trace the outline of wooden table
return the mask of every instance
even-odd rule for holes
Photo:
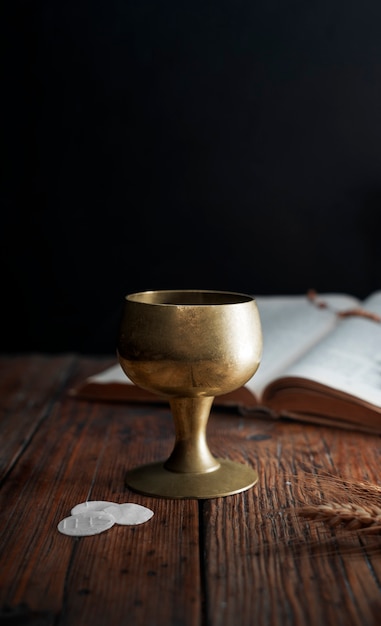
[[[259,483],[241,494],[209,500],[175,500],[146,497],[130,491],[124,484],[125,471],[140,464],[167,458],[172,449],[174,432],[168,405],[128,405],[79,401],[67,393],[77,382],[115,362],[113,358],[71,355],[37,355],[0,356],[1,420],[0,625],[45,626],[268,626],[373,626],[381,622],[381,535],[368,536],[327,528],[323,522],[309,522],[298,515],[298,506],[309,493],[303,487],[305,478],[317,480],[326,473],[379,484],[381,440],[378,436],[241,414],[236,411],[213,408],[208,427],[208,442],[213,454],[252,464],[259,472]],[[146,523],[136,526],[115,525],[99,535],[77,538],[61,534],[56,527],[75,504],[88,500],[106,500],[139,503],[152,509],[155,515]]]

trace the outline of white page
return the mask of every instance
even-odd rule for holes
[[[133,384],[131,380],[127,377],[118,361],[116,364],[112,366],[101,372],[89,377],[87,382],[93,382],[99,384],[122,383],[128,383]]]
[[[256,300],[261,319],[263,338],[263,356],[259,367],[256,373],[246,385],[259,398],[267,384],[284,373],[287,367],[309,350],[332,330],[338,324],[338,318],[335,311],[341,311],[359,305],[359,301],[351,296],[343,294],[319,294],[319,300],[327,303],[330,308],[319,308],[304,295],[286,296],[257,296]]]
[[[362,317],[356,317],[341,318],[334,333],[326,336],[319,345],[315,347],[296,363],[284,372],[287,376],[301,376],[305,378],[310,378],[324,384],[360,398],[381,407],[381,323]],[[381,291],[372,295],[363,302],[362,307],[371,312],[381,316]]]

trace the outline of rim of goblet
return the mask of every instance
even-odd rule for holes
[[[147,290],[128,294],[124,297],[126,301],[141,304],[161,306],[215,306],[247,304],[255,301],[255,296],[239,292],[224,290],[196,289],[161,289],[159,290]]]

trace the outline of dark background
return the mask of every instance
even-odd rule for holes
[[[78,351],[91,353],[114,352],[116,332],[124,294],[138,290],[172,288],[224,289],[258,294],[345,291],[362,298],[379,287],[381,206],[381,2],[377,0],[282,0],[161,0],[111,0],[21,1],[4,2],[1,22],[2,54],[3,156],[1,192],[1,255],[2,281],[0,349],[4,351]]]

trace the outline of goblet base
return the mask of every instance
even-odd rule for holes
[[[165,498],[180,499],[207,499],[237,494],[250,488],[258,482],[258,474],[250,466],[224,459],[217,459],[220,465],[217,469],[209,472],[195,473],[182,473],[169,470],[164,467],[164,462],[158,462],[137,467],[127,472],[125,480],[127,486],[137,492],[146,495]]]

